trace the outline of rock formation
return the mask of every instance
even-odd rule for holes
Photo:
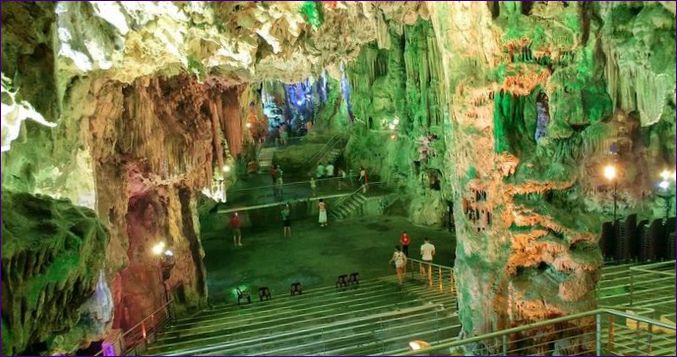
[[[222,173],[223,165],[243,165],[252,155],[251,140],[263,133],[262,93],[289,107],[288,88],[301,88],[323,105],[306,107],[318,129],[350,137],[344,156],[353,167],[367,166],[372,174],[398,191],[415,223],[439,225],[452,205],[457,236],[456,269],[463,334],[468,336],[595,307],[594,290],[602,261],[597,241],[601,223],[610,218],[610,187],[601,175],[601,165],[614,161],[619,168],[619,212],[662,210],[653,192],[659,170],[675,161],[674,3],[472,2],[323,2],[97,2],[11,3],[2,5],[3,140],[2,144],[3,206],[24,207],[26,216],[39,215],[62,222],[47,231],[83,240],[75,246],[49,246],[70,254],[80,248],[95,252],[81,257],[97,269],[85,274],[75,262],[66,273],[67,294],[49,284],[42,289],[20,292],[44,272],[59,261],[54,252],[40,256],[3,249],[3,291],[13,291],[7,310],[3,304],[3,331],[14,330],[2,352],[71,352],[95,339],[90,332],[109,328],[108,313],[87,300],[96,292],[96,301],[111,295],[114,328],[129,328],[165,302],[158,258],[149,253],[152,246],[163,240],[175,253],[176,263],[166,284],[180,311],[205,306],[207,295],[196,205],[200,191],[221,176],[229,185],[236,177]],[[95,210],[82,217],[96,233],[66,234],[60,211],[82,212],[62,199]],[[43,237],[46,228],[25,217],[13,222],[4,215],[3,233]],[[38,292],[46,302],[69,300],[69,309],[61,315],[24,298]],[[81,326],[95,320],[86,332]]]

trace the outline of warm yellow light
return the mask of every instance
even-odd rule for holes
[[[430,345],[428,342],[421,340],[415,340],[409,342],[409,346],[412,351],[416,351],[430,347]]]
[[[230,172],[231,168],[229,165],[224,165],[222,169],[224,173],[226,173]]]
[[[668,181],[666,180],[672,179],[674,182],[675,180],[675,175],[676,175],[675,171],[672,171],[672,172],[666,169],[660,173],[660,176],[662,179]]]
[[[393,133],[390,137],[391,140],[395,140],[396,139],[396,135],[394,134]]]
[[[247,121],[246,126],[247,128],[251,128],[252,124],[248,122]]]
[[[159,242],[152,247],[152,253],[155,255],[159,255],[163,253],[164,251],[165,246],[165,242]]]
[[[614,179],[615,179],[617,173],[615,167],[611,165],[608,165],[604,167],[604,177],[610,181],[611,181]]]

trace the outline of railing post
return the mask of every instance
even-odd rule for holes
[[[609,319],[609,331],[607,349],[609,353],[614,347],[615,331],[614,316],[610,314]]]
[[[601,356],[602,354],[601,341],[601,317],[599,312],[598,311],[595,315],[595,327],[596,331],[595,336],[596,352],[596,356]]]
[[[440,292],[443,292],[443,283],[442,266],[438,267],[438,272],[439,288]]]
[[[454,271],[452,268],[450,271],[450,290],[449,288],[450,294],[453,294],[454,290]]]
[[[503,335],[502,336],[502,354],[503,356],[507,356],[508,346],[507,335],[505,334]]]
[[[647,347],[647,355],[650,355],[652,352],[652,346],[653,324],[649,322],[647,327],[648,327]]]
[[[630,283],[629,292],[630,302],[630,306],[633,306],[633,300],[634,280],[633,273],[632,269],[628,269],[630,270]]]

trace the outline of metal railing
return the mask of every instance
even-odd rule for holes
[[[154,311],[148,316],[129,329],[112,341],[106,341],[119,349],[119,351],[105,351],[105,347],[94,356],[116,355],[118,353],[121,355],[138,355],[143,352],[148,344],[153,342],[158,335],[174,320],[173,311],[173,299],[170,300]]]
[[[341,141],[342,137],[340,134],[336,134],[329,139],[322,148],[315,153],[308,161],[312,167],[316,166],[317,164],[322,158],[325,155],[334,148],[334,145]]]
[[[675,325],[616,310],[604,308],[537,322],[464,339],[455,339],[445,343],[438,344],[422,350],[406,352],[398,355],[455,355],[467,353],[486,356],[501,355],[669,355],[675,355]]]
[[[428,262],[412,258],[408,258],[409,272],[412,279],[417,279],[427,281],[429,287],[438,289],[441,292],[447,292],[454,295],[456,291],[455,282],[455,275],[454,268],[452,267],[442,265]]]
[[[643,307],[650,307],[656,310],[657,314],[670,314],[674,316],[675,312],[675,260],[670,261],[629,267],[629,292],[630,306]]]

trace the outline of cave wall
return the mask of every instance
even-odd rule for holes
[[[75,343],[75,347],[98,338],[112,322],[110,292],[102,273],[105,268],[106,245],[109,239],[107,229],[92,210],[75,206],[68,200],[57,200],[46,196],[2,191],[2,293],[2,351],[4,355],[12,355],[21,353],[36,354],[47,348],[62,353],[69,351],[68,343],[66,349],[62,349],[65,342]],[[99,283],[104,285],[98,290]]]
[[[635,212],[659,217],[664,211],[664,201],[655,196],[656,173],[666,166],[675,169],[674,4],[632,2],[592,4],[550,2],[522,6],[520,2],[488,3],[356,2],[196,3],[85,2],[77,3],[15,3],[2,5],[3,139],[2,188],[69,199],[75,204],[94,209],[111,233],[106,248],[105,280],[112,285],[116,327],[128,327],[163,301],[153,258],[147,255],[148,246],[161,239],[172,245],[179,257],[169,283],[184,308],[201,306],[206,298],[195,204],[198,192],[233,158],[250,149],[242,122],[250,116],[248,102],[258,103],[257,82],[275,79],[294,84],[325,72],[331,76],[327,104],[319,109],[317,128],[350,135],[345,157],[355,171],[361,166],[411,200],[409,214],[415,223],[439,224],[448,199],[454,202],[458,238],[456,268],[463,333],[469,335],[594,307],[593,293],[601,260],[596,244],[600,223],[611,216],[611,189],[601,176],[600,166],[612,161],[619,165],[619,215]],[[350,113],[340,91],[343,75],[351,86]],[[4,101],[9,91],[20,101],[7,116]],[[137,283],[154,287],[144,298]],[[430,188],[432,177],[440,178],[440,190]]]
[[[424,19],[414,19],[409,23],[386,22],[384,37],[380,40],[389,47],[376,41],[364,47],[356,60],[346,65],[346,72],[349,79],[354,125],[349,125],[344,128],[351,136],[346,149],[346,156],[351,167],[357,172],[361,166],[365,167],[373,177],[399,188],[410,203],[410,218],[415,222],[430,225],[440,225],[447,208],[445,200],[451,198],[449,190],[430,189],[436,176],[442,186],[447,184],[441,171],[445,164],[443,156],[446,149],[442,134],[445,129],[443,104],[446,99],[441,89],[441,62],[431,22]],[[341,120],[349,122],[346,105],[342,104]]]
[[[614,94],[617,84],[608,85],[609,62],[603,48],[611,39],[604,36],[618,31],[607,28],[616,24],[600,20],[604,5],[537,3],[527,10],[517,1],[496,4],[474,3],[439,3],[429,7],[443,63],[444,89],[449,96],[450,130],[445,132],[448,164],[444,171],[455,197],[454,211],[457,237],[456,267],[463,335],[475,335],[528,322],[595,308],[594,290],[602,261],[597,243],[601,222],[610,219],[610,188],[601,176],[603,163],[616,162],[622,172],[619,187],[622,205],[620,216],[632,212],[648,213],[644,208],[655,196],[647,196],[657,181],[656,175],[663,166],[673,167],[672,162],[654,157],[674,158],[674,149],[644,142],[636,135],[649,122],[642,119],[643,113],[629,115]],[[619,6],[646,8],[664,13],[658,17],[672,19],[672,26],[644,26],[665,36],[674,33],[674,16],[657,4]],[[674,106],[674,87],[658,89],[658,96],[667,98],[660,107],[669,114]],[[616,155],[609,155],[610,145],[619,142],[632,143]],[[665,67],[654,72],[654,76],[672,75]],[[672,127],[674,113],[661,127]],[[674,129],[669,128],[661,135],[674,136]],[[652,168],[646,171],[637,170],[640,165]],[[477,353],[488,346],[474,346]],[[572,351],[585,346],[569,345]],[[643,57],[636,50],[634,56]]]

